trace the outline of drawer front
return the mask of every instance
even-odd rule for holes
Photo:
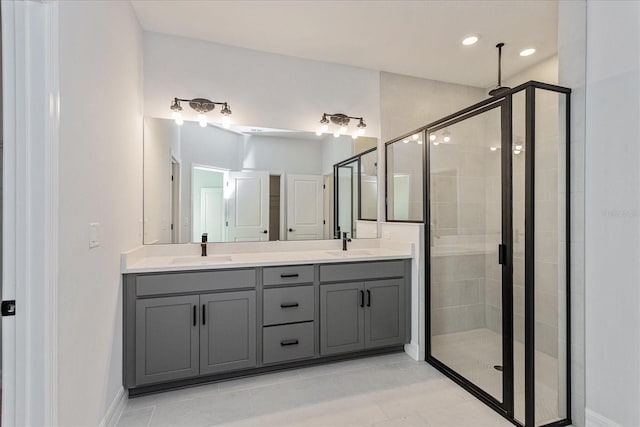
[[[397,261],[373,262],[320,265],[320,282],[326,282],[350,281],[399,277],[404,277],[404,261],[401,260]]]
[[[268,267],[263,269],[263,282],[264,286],[303,283],[313,283],[314,279],[314,267],[311,265],[299,265],[301,266]]]
[[[314,286],[295,286],[293,287],[265,289],[263,303],[263,318],[265,326],[269,325],[309,321],[314,320]]]
[[[240,270],[228,270],[214,271],[192,272],[150,275],[141,275],[136,278],[136,295],[139,296],[193,292],[212,291],[232,289],[254,288],[256,284],[256,269],[242,269]]]
[[[263,328],[263,362],[267,364],[314,357],[314,322],[308,322],[306,323],[266,327]]]

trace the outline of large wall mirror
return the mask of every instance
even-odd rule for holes
[[[335,235],[334,212],[334,165],[364,152],[368,152],[378,144],[375,138],[360,137],[355,140],[349,135],[336,138],[331,134],[319,136],[315,133],[235,125],[230,131],[210,125],[203,128],[197,123],[187,122],[178,127],[173,120],[146,117],[144,123],[144,244],[161,244],[199,242],[204,232],[210,242],[298,240],[332,239]],[[377,184],[364,184],[367,194],[367,219],[376,220],[375,212]],[[362,172],[367,173],[369,183],[375,178],[375,166],[368,165]],[[369,233],[358,237],[378,237]]]
[[[386,183],[386,221],[393,222],[423,222],[423,213],[424,209],[423,202],[423,155],[424,131],[385,143],[386,157],[386,167],[385,171]]]

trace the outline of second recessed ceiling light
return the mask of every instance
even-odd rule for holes
[[[528,48],[526,49],[525,49],[520,52],[520,56],[529,56],[535,53],[536,51],[536,49],[532,48]]]
[[[462,40],[462,44],[466,46],[469,46],[474,44],[479,40],[479,36],[475,35],[472,34],[467,36]]]

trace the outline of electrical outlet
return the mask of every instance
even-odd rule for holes
[[[101,228],[101,227],[100,223],[90,223],[89,226],[89,248],[95,248],[100,246]]]

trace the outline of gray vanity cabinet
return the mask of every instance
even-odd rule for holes
[[[204,375],[254,367],[256,366],[256,290],[248,291],[229,292],[200,295],[201,324],[200,333],[200,374]]]
[[[321,354],[325,355],[362,350],[365,346],[365,331],[364,324],[365,320],[364,303],[364,282],[349,282],[345,283],[320,285],[320,308]]]
[[[135,273],[124,275],[123,384],[131,396],[210,381],[322,362],[327,360],[401,350],[410,337],[410,303],[409,299],[411,278],[410,259],[320,263],[316,264],[233,268],[190,271]]]
[[[405,337],[404,307],[405,305],[403,298],[403,279],[394,279],[392,280],[383,280],[367,282],[365,284],[366,303],[365,306],[365,348],[370,348],[395,345],[404,343]]]
[[[390,261],[386,262],[376,262],[329,264],[320,266],[320,312],[321,316],[320,331],[320,344],[321,354],[325,355],[400,345],[406,342],[409,304],[406,298],[406,289],[410,276],[407,263],[401,261]]]
[[[197,295],[179,296],[142,299],[136,301],[135,336],[135,360],[136,384],[141,385],[193,377],[199,375],[199,362],[198,358],[199,334],[197,307],[200,300]]]

